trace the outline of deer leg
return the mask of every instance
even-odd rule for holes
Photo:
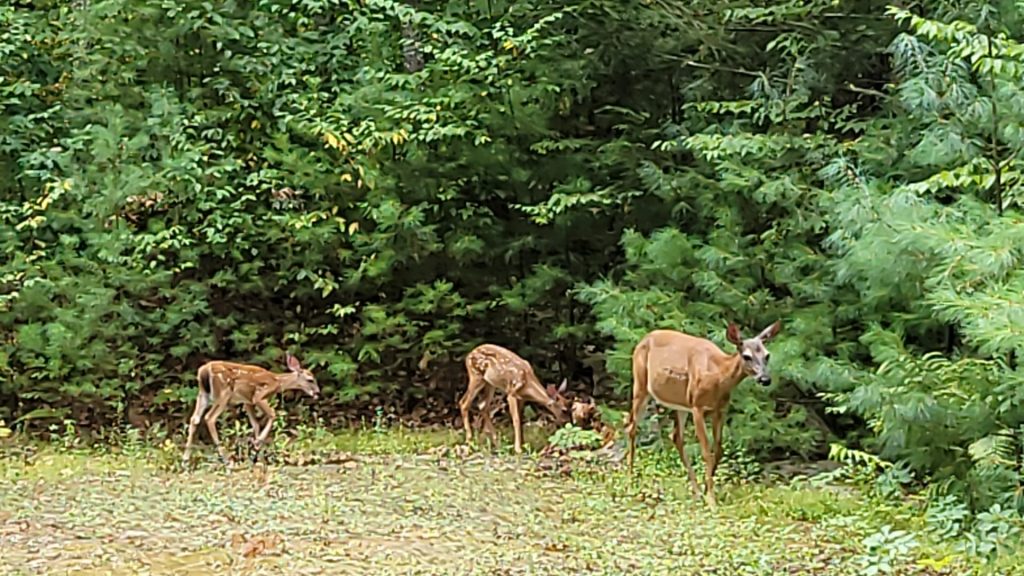
[[[645,385],[638,380],[636,380],[634,385],[631,409],[626,422],[625,429],[628,438],[627,461],[628,473],[633,474],[633,466],[635,455],[635,448],[638,424],[642,417],[648,402],[648,392]]]
[[[472,439],[471,421],[468,415],[474,399],[479,393],[485,384],[482,375],[470,373],[469,378],[469,386],[459,402],[459,407],[465,432],[465,440],[468,445]]]
[[[713,481],[713,454],[709,445],[707,435],[705,417],[702,409],[694,408],[692,412],[697,435],[705,465],[705,494],[708,503],[711,508],[715,508],[716,504]]]
[[[265,398],[254,398],[253,401],[256,407],[258,408],[266,415],[267,419],[265,426],[255,441],[255,449],[259,450],[260,446],[266,441],[272,428],[272,426],[275,416],[275,412]]]
[[[251,460],[254,466],[258,460],[259,452],[256,446],[261,427],[260,419],[254,406],[250,404],[244,404],[244,409],[253,429],[253,436],[251,442],[252,447]]]
[[[508,398],[509,409],[512,419],[514,431],[514,447],[516,454],[522,454],[522,434],[521,425],[520,402],[516,396],[509,394],[507,398]]]
[[[648,403],[648,370],[646,358],[647,351],[642,341],[634,350],[632,357],[633,386],[631,408],[626,422],[625,429],[628,438],[627,463],[629,474],[632,475],[635,456],[635,447],[638,424]]]
[[[227,407],[230,396],[225,393],[222,397],[216,400],[212,408],[206,413],[205,420],[208,430],[218,452],[219,458],[226,467],[227,463],[227,456],[219,440],[219,436],[216,429],[216,420]]]
[[[201,389],[199,389],[194,410],[190,418],[187,439],[182,460],[183,467],[188,463],[197,428],[210,405],[210,397]]]
[[[685,434],[687,421],[689,416],[687,412],[679,410],[675,410],[675,424],[672,439],[675,446],[684,464],[694,495],[699,498],[701,494],[697,481],[695,473],[692,467],[692,463],[685,450]]]
[[[248,404],[244,404],[244,408],[253,430],[253,441],[255,442],[259,435],[261,428],[261,423],[254,405]]]
[[[495,390],[493,386],[487,386],[484,392],[484,404],[482,416],[482,423],[484,432],[491,438],[492,443],[497,444],[497,436],[492,417],[492,410],[493,412],[492,401],[494,396]]]
[[[715,443],[714,459],[714,463],[712,467],[712,474],[713,476],[723,456],[722,437],[724,418],[724,409],[712,411],[711,415],[712,425]]]

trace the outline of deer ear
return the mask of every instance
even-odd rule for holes
[[[288,369],[294,372],[297,372],[301,370],[301,365],[299,361],[296,357],[291,355],[290,353],[286,352],[286,362]]]
[[[766,328],[758,335],[758,339],[764,342],[768,342],[777,335],[781,328],[781,320],[778,320]]]
[[[728,326],[726,335],[729,342],[737,346],[742,346],[742,338],[738,326],[734,323],[730,322]]]
[[[552,385],[548,384],[547,386],[546,384],[545,390],[548,396],[552,398],[555,398],[557,394],[557,389]]]
[[[558,393],[561,394],[565,393],[567,389],[567,378],[564,378],[557,390]]]

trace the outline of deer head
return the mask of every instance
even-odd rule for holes
[[[596,405],[592,397],[589,401],[576,400],[572,402],[571,411],[571,418],[574,425],[582,427],[590,425],[597,412]]]
[[[297,389],[304,392],[314,399],[318,397],[320,390],[317,382],[311,371],[302,367],[300,361],[288,352],[286,352],[286,362],[288,370],[291,372],[292,379],[289,387],[293,389]]]
[[[736,345],[742,360],[743,375],[752,376],[760,384],[767,386],[771,384],[771,377],[768,365],[770,354],[764,345],[775,337],[781,328],[781,320],[777,321],[760,332],[757,336],[747,339],[743,339],[737,324],[729,323],[727,331],[727,338],[732,344]]]
[[[558,426],[568,421],[568,413],[570,402],[568,398],[563,395],[567,388],[567,379],[563,379],[559,387],[548,384],[545,388],[548,399],[546,406],[550,412],[554,415]]]

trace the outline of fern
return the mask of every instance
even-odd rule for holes
[[[881,472],[892,468],[893,464],[867,452],[849,448],[841,444],[835,443],[830,443],[828,459],[845,464],[862,466],[873,472]]]
[[[1021,447],[1020,439],[1015,436],[1014,432],[1008,429],[1004,429],[983,437],[971,443],[968,447],[968,454],[978,466],[987,468],[1004,467],[1012,467],[1016,465],[1016,453]]]

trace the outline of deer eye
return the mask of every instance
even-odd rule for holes
[[[743,353],[742,356],[743,360],[747,362],[751,362],[754,358],[748,353]]]

